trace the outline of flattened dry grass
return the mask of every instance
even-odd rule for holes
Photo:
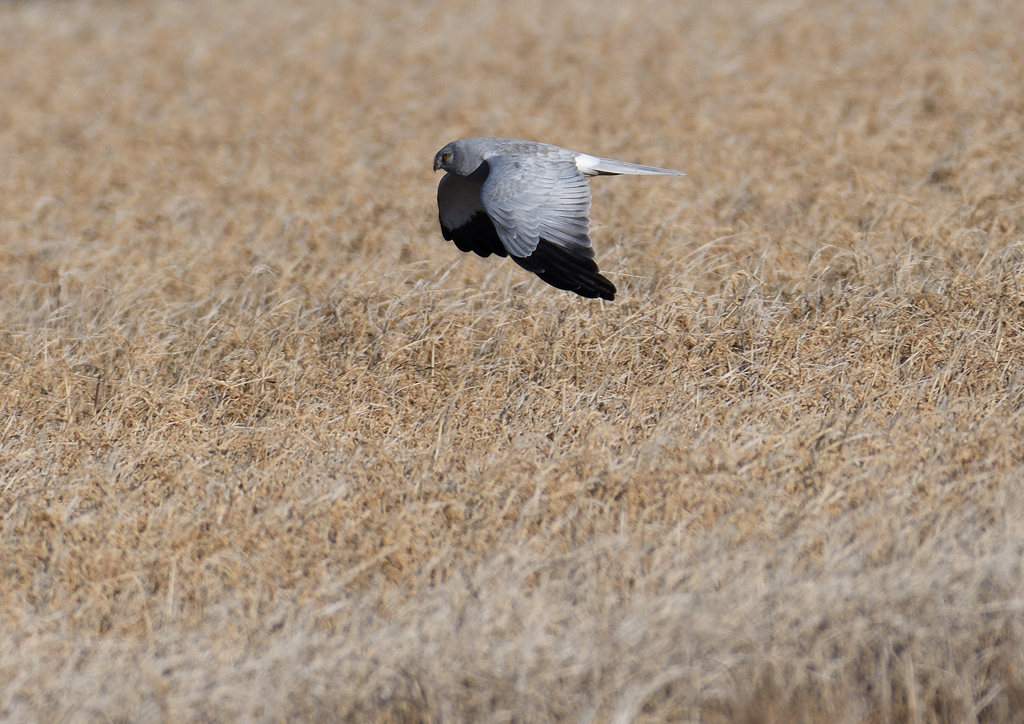
[[[1019,722],[1024,705],[1024,446],[1024,50],[1024,6],[1011,2],[642,3],[267,3],[16,2],[0,5],[0,494],[0,719],[7,721],[724,721]],[[536,138],[602,155],[684,169],[686,180],[599,179],[594,182],[597,259],[621,291],[615,304],[581,300],[548,287],[507,262],[462,255],[437,232],[429,159],[444,142],[474,133]]]

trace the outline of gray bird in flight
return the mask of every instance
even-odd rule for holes
[[[571,291],[583,297],[613,300],[616,289],[613,283],[600,274],[589,235],[590,190],[588,177],[599,175],[686,175],[682,172],[597,157],[538,142],[486,137],[461,139],[448,144],[435,155],[433,168],[447,171],[438,186],[439,221],[444,239],[453,241],[462,252],[472,251],[481,256],[511,256],[514,262],[556,288]]]

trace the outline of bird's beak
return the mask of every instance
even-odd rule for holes
[[[439,157],[435,157],[433,165],[433,168],[434,172],[435,172],[440,169],[441,165],[441,161],[440,161]]]

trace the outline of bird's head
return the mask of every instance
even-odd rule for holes
[[[485,179],[488,168],[485,164],[490,150],[496,139],[490,138],[464,138],[450,143],[444,147],[434,156],[434,171],[441,169],[460,177],[467,178],[480,173]]]
[[[435,172],[440,169],[450,172],[457,173],[455,170],[458,155],[455,142],[448,144],[435,155],[433,169]]]
[[[485,159],[483,144],[480,142],[490,139],[481,139],[472,138],[453,141],[440,150],[434,157],[434,171],[441,169],[463,178],[468,177],[480,169]]]

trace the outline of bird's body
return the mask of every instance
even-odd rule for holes
[[[538,142],[498,138],[467,138],[447,144],[435,157],[434,170],[447,170],[438,187],[439,220],[444,238],[453,241],[460,250],[484,256],[510,256],[519,265],[553,286],[591,298],[613,299],[616,289],[599,271],[589,236],[589,214],[591,203],[588,177],[598,175],[638,174],[643,175],[685,175],[680,172],[597,157]]]

